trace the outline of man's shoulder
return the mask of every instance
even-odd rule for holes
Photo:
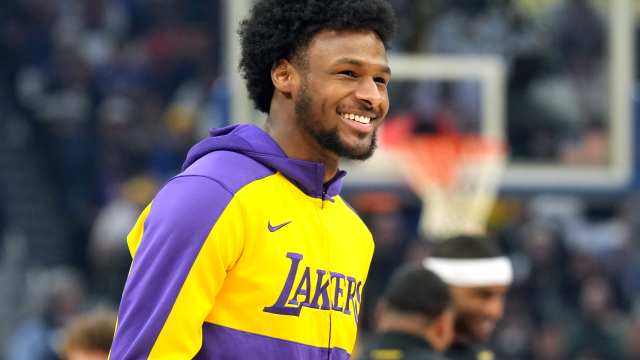
[[[210,214],[220,214],[229,204],[240,189],[258,179],[271,175],[272,171],[249,157],[229,151],[215,151],[203,156],[180,173],[169,180],[158,193],[152,202],[150,218],[157,220],[159,218],[164,221],[181,221],[186,218],[198,217],[197,213],[209,218]]]
[[[496,358],[494,353],[488,346],[480,344],[458,344],[460,343],[452,345],[445,353],[448,359],[455,360],[495,360]]]
[[[406,353],[405,357],[402,358],[405,360],[448,360],[444,356],[432,350],[421,349],[413,348],[414,349],[409,349]]]
[[[366,360],[375,360],[392,359],[405,360],[445,360],[447,359],[437,352],[424,340],[416,336],[410,334],[398,332],[386,332],[388,333],[379,334],[372,339],[361,359]]]
[[[448,360],[440,354],[434,351],[414,347],[414,348],[401,349],[401,348],[386,349],[382,348],[378,349],[372,349],[363,357],[359,359],[363,360],[385,360],[389,359],[406,360]]]
[[[200,158],[179,174],[174,178],[195,177],[203,177],[217,183],[232,194],[253,181],[272,175],[274,171],[252,158],[237,152],[221,150],[209,153]]]

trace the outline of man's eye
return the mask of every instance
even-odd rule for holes
[[[378,77],[374,79],[375,82],[383,85],[387,85],[387,81],[386,79],[381,77]]]
[[[357,74],[355,72],[348,70],[343,71],[339,72],[340,75],[344,75],[350,77],[357,77]]]

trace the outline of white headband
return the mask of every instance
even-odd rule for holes
[[[434,272],[446,283],[450,285],[465,287],[493,286],[498,285],[510,285],[513,278],[513,273],[510,261],[507,257],[499,257],[479,259],[465,259],[433,258],[425,258],[422,263],[425,268]]]

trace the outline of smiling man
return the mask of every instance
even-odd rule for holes
[[[506,295],[512,280],[513,274],[511,264],[508,258],[501,255],[499,250],[488,238],[476,236],[456,236],[437,244],[434,248],[431,256],[423,261],[424,266],[438,275],[448,284],[453,298],[454,309],[456,314],[456,331],[454,343],[445,354],[449,358],[453,360],[493,360],[495,356],[487,344],[495,329],[497,323],[503,316]]]
[[[388,110],[387,86],[390,74],[385,48],[396,26],[391,6],[385,0],[257,0],[248,19],[241,24],[242,56],[240,66],[255,107],[269,116],[264,130],[252,125],[238,125],[216,130],[190,150],[181,173],[170,180],[142,214],[126,240],[134,258],[121,301],[111,359],[348,359],[354,345],[362,292],[373,251],[373,241],[366,226],[339,195],[344,173],[338,169],[339,158],[366,159],[374,152],[376,132]]]

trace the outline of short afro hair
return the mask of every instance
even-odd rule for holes
[[[386,47],[396,30],[396,20],[393,9],[386,0],[258,0],[252,9],[248,18],[241,22],[239,32],[242,50],[239,68],[246,81],[249,95],[258,110],[265,113],[269,112],[274,89],[270,73],[273,65],[282,59],[292,59],[308,46],[314,35],[323,30],[370,30],[378,35]]]
[[[438,317],[452,305],[452,298],[447,284],[433,272],[417,265],[404,265],[394,271],[386,287],[383,298],[387,308],[400,313],[418,315],[429,321]]]

